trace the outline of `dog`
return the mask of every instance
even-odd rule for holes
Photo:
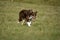
[[[22,26],[24,23],[25,21],[26,23],[30,28],[31,24],[31,21],[36,18],[37,12],[38,11],[33,12],[33,10],[26,10],[24,9],[19,12],[19,17],[18,21],[20,21],[18,23],[22,21]]]

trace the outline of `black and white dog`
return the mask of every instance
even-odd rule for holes
[[[35,19],[37,14],[37,11],[33,12],[33,10],[26,10],[24,9],[20,11],[19,14],[19,22],[18,23],[22,21],[22,26],[25,21],[26,23],[30,28],[32,19]]]

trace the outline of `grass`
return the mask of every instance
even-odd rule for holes
[[[33,4],[42,5],[40,4],[47,5],[56,6],[60,6],[60,0],[0,0],[1,1],[5,1],[16,2],[20,2]]]
[[[17,2],[12,2],[4,1],[0,1],[0,40],[60,40],[60,6],[55,6],[41,5],[31,4],[25,3],[19,2],[21,3]],[[21,23],[19,24],[17,23],[18,19],[18,15],[20,10],[22,10],[23,9],[33,9],[35,12],[37,10],[38,11],[36,21],[32,23],[31,27],[29,27],[26,25],[21,25]]]

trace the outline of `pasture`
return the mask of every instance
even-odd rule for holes
[[[0,40],[60,40],[60,6],[56,6],[46,5],[40,5],[27,3],[19,2],[14,2],[4,1],[0,1]],[[18,24],[17,21],[18,23],[18,17],[19,11],[23,10],[21,9],[33,9],[35,12],[37,10],[38,11],[36,20],[35,21],[34,23],[33,21],[31,27],[29,27],[26,25],[21,25],[21,23]]]

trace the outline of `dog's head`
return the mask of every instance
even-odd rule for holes
[[[37,11],[36,11],[32,13],[32,18],[35,19],[37,15]]]
[[[28,17],[29,20],[35,20],[37,15],[37,11],[33,12],[34,11],[31,11],[29,16]]]

